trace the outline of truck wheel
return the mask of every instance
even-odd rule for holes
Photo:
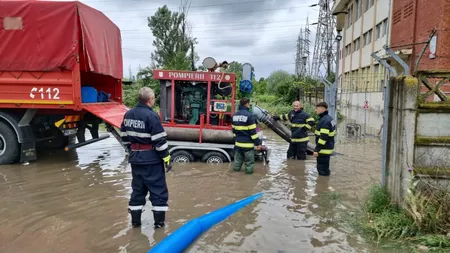
[[[17,161],[19,157],[19,146],[18,139],[14,130],[8,125],[2,122],[0,122],[0,165],[9,164],[13,163]]]
[[[212,151],[207,153],[202,157],[202,161],[207,163],[210,164],[218,164],[222,163],[227,162],[227,158],[222,154],[221,153]]]
[[[177,151],[176,151],[171,155],[172,159],[172,162],[177,163],[187,163],[194,162],[195,159],[193,155],[187,151],[181,150]]]

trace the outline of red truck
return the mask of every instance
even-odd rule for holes
[[[40,148],[60,148],[71,149],[80,147],[109,137],[109,135],[99,136],[99,124],[105,123],[108,131],[121,142],[117,131],[128,108],[122,104],[122,85],[123,67],[121,45],[121,36],[119,28],[102,13],[80,2],[20,1],[0,1],[0,99],[0,164],[32,161],[37,159],[36,150]],[[191,162],[199,160],[211,163],[231,162],[233,155],[233,138],[231,130],[231,116],[235,109],[236,79],[234,74],[218,72],[170,71],[157,71],[154,78],[161,80],[160,104],[161,108],[161,119],[168,135],[170,151],[175,162]],[[85,140],[86,128],[90,131],[93,139]],[[262,158],[268,151],[256,151],[257,157]],[[78,138],[78,143],[68,145],[73,136]]]
[[[0,164],[31,161],[36,159],[36,148],[65,147],[71,136],[77,135],[79,143],[85,143],[84,133],[86,128],[90,130],[95,142],[107,137],[98,135],[98,125],[105,121],[110,128],[119,126],[127,109],[122,103],[122,80],[123,73],[120,29],[102,13],[80,2],[22,1],[0,1],[0,145]]]

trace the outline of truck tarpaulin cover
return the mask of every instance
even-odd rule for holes
[[[27,1],[7,1],[0,1],[0,71],[58,71],[62,69],[72,70],[76,64],[77,58],[81,59],[81,69],[115,77],[119,79],[123,78],[120,29],[102,13],[88,6],[78,2]]]

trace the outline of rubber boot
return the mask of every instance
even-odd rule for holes
[[[140,227],[141,225],[141,218],[142,210],[132,210],[128,209],[129,213],[131,214],[132,224],[133,227]]]
[[[156,228],[160,228],[165,226],[165,211],[153,211],[154,221],[154,227]]]

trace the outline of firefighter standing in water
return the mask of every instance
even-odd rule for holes
[[[285,121],[289,120],[291,123],[291,141],[287,153],[287,158],[289,159],[306,160],[307,145],[309,141],[308,130],[311,130],[314,124],[314,120],[310,114],[306,113],[303,109],[301,104],[298,100],[293,103],[293,109],[288,114],[284,114],[280,116],[273,116],[272,118],[275,120],[280,120],[280,119]]]
[[[329,167],[330,165],[330,157],[333,152],[334,147],[335,143],[334,138],[336,131],[335,132],[336,123],[333,119],[328,113],[328,104],[325,102],[321,102],[316,105],[316,113],[319,115],[320,119],[315,131],[316,139],[316,146],[313,154],[317,159],[317,170],[320,176],[330,176],[330,171]]]
[[[255,145],[261,148],[261,141],[257,133],[256,128],[256,121],[254,117],[249,110],[250,104],[250,100],[247,98],[242,98],[240,101],[239,111],[234,114],[232,120],[232,130],[235,137],[234,158],[233,171],[241,171],[241,167],[245,160],[245,174],[252,174],[254,169],[255,154],[254,149]]]
[[[165,174],[165,165],[170,171],[170,156],[166,139],[167,135],[160,121],[159,117],[151,108],[155,102],[155,95],[152,88],[144,87],[139,90],[139,102],[136,107],[126,112],[121,127],[122,142],[127,145],[130,152],[129,156],[129,160],[132,170],[132,192],[129,204],[128,210],[131,215],[132,224],[135,228],[141,226],[141,214],[146,201],[145,199],[148,192],[150,192],[149,200],[151,201],[153,208],[154,225],[156,229],[164,226],[165,218],[165,212],[168,211],[168,192]]]

